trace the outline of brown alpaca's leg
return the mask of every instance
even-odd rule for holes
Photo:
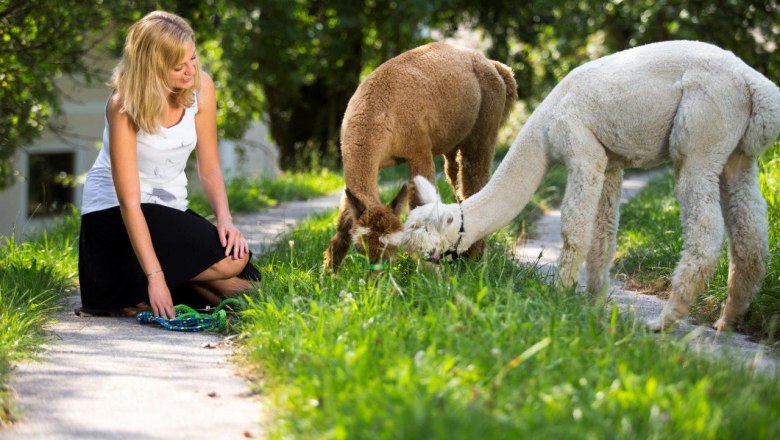
[[[495,133],[483,133],[481,129],[476,129],[462,144],[459,156],[459,178],[460,184],[456,195],[459,202],[478,192],[489,181],[495,145]],[[487,239],[480,239],[471,245],[465,254],[469,259],[476,260],[481,258],[487,246]]]
[[[424,177],[435,184],[435,165],[433,161],[432,148],[429,141],[421,141],[418,147],[418,155],[408,160],[410,175],[410,180],[409,189],[411,190],[409,200],[409,207],[412,209],[422,204],[418,195],[412,179],[419,175]]]
[[[331,239],[329,245],[324,254],[324,266],[327,271],[337,271],[340,265],[347,253],[351,244],[351,231],[353,220],[350,210],[347,205],[347,196],[343,195],[341,201],[338,217],[336,233]]]
[[[720,185],[721,205],[728,234],[730,264],[728,279],[728,298],[720,317],[713,326],[720,331],[730,327],[745,314],[754,295],[758,293],[766,272],[766,261],[769,255],[768,244],[768,228],[766,212],[766,202],[761,194],[757,174],[757,167],[755,159],[738,153],[731,156],[721,176]]]
[[[459,180],[460,176],[459,167],[459,161],[458,157],[460,153],[460,147],[458,147],[445,154],[445,174],[449,183],[453,189],[453,193],[455,194],[458,203],[462,202],[463,199],[461,195],[461,183]]]

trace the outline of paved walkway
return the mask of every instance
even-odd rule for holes
[[[76,317],[72,309],[80,303],[78,295],[67,298],[63,309],[55,315],[56,322],[46,328],[52,335],[39,361],[16,364],[11,383],[24,419],[10,430],[0,431],[0,439],[237,439],[262,437],[263,411],[260,399],[252,395],[248,382],[237,374],[236,367],[230,360],[231,348],[219,335],[204,333],[178,333],[140,324],[133,318]],[[235,222],[249,238],[251,250],[262,253],[278,237],[306,216],[325,211],[338,205],[338,195],[308,201],[287,203],[264,213],[236,216]]]
[[[338,207],[341,195],[341,192],[326,196],[306,201],[299,201],[284,203],[277,207],[266,212],[247,214],[239,214],[234,216],[234,223],[242,232],[247,239],[253,252],[260,253],[265,252],[278,238],[289,230],[305,217],[325,212]]]
[[[745,335],[732,333],[718,335],[712,327],[695,325],[686,319],[674,330],[673,334],[687,340],[695,350],[725,356],[730,356],[759,370],[771,374],[780,373],[780,359],[768,351],[766,346],[749,341]],[[515,249],[515,255],[519,261],[532,264],[538,263],[542,271],[553,271],[562,248],[562,239],[560,235],[560,210],[553,210],[548,212],[535,224],[534,229],[529,238]],[[620,311],[635,314],[637,320],[644,323],[660,314],[665,302],[657,296],[644,294],[623,288],[621,283],[613,280],[610,295],[611,300],[618,305]],[[624,179],[621,203],[624,203],[644,188],[649,181],[661,175],[663,171],[650,172],[628,175]],[[584,267],[580,274],[580,286],[585,284]]]

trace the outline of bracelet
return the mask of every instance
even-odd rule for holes
[[[159,273],[163,272],[162,269],[158,269],[160,270],[153,271],[148,273],[146,273],[146,278],[151,277]]]

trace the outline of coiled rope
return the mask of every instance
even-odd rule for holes
[[[202,313],[186,305],[182,304],[174,306],[176,317],[171,319],[164,318],[153,315],[152,311],[145,311],[138,313],[137,318],[141,324],[157,324],[169,330],[190,332],[205,331],[220,331],[224,329],[227,324],[227,314],[225,307],[229,305],[238,305],[240,301],[236,298],[228,298],[224,300],[209,313]]]

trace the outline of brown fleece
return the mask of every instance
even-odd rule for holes
[[[337,231],[324,254],[325,269],[336,270],[347,252],[355,230],[362,227],[371,229],[361,239],[364,244],[362,252],[373,263],[392,257],[398,246],[383,244],[379,238],[403,230],[398,217],[403,206],[386,207],[381,204],[378,191],[378,177],[380,168],[403,162],[409,163],[410,177],[421,175],[433,182],[435,173],[434,156],[445,155],[445,172],[459,202],[480,190],[489,180],[498,130],[505,121],[516,100],[517,86],[511,69],[506,65],[488,59],[479,52],[443,43],[431,43],[403,53],[382,64],[361,83],[349,102],[341,127],[341,149],[346,187],[354,197],[343,196],[339,213]],[[365,205],[361,216],[353,216],[353,200],[359,200]],[[484,244],[474,243],[475,252],[469,252],[469,256],[480,257]],[[419,201],[412,184],[410,206],[417,206]]]

